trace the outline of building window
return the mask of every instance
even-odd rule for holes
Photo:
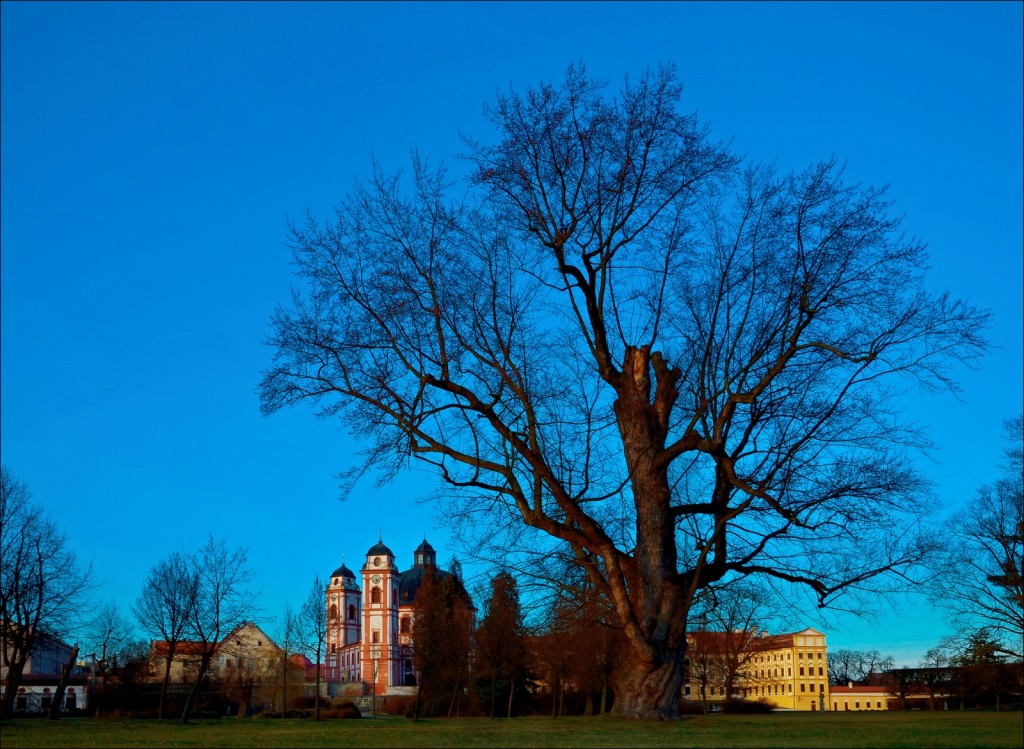
[[[804,676],[804,667],[800,667],[799,670],[799,674],[800,676]]]
[[[400,629],[401,633],[406,634],[411,633],[411,618],[405,615],[400,621]]]
[[[855,701],[855,709],[860,709],[860,703],[859,701]]]
[[[882,708],[882,704],[881,701],[878,701],[877,704],[877,708],[880,709]]]
[[[378,586],[371,589],[371,603],[376,604],[381,603],[381,590]]]
[[[814,683],[810,683],[809,686],[809,690],[810,692],[814,692],[815,690],[815,685]]]
[[[331,604],[329,614],[330,619],[337,619],[338,615],[338,609],[336,604]]]
[[[819,676],[823,676],[824,675],[823,671],[823,667],[819,666],[818,669],[818,674]]]
[[[354,604],[350,604],[348,607],[348,616],[349,620],[356,620],[357,616],[356,615],[356,608]]]
[[[377,629],[372,632],[372,640],[370,640],[374,643],[379,643],[380,641],[380,633]]]
[[[805,692],[806,691],[804,682],[803,684],[802,682],[800,685],[800,690],[801,692]]]

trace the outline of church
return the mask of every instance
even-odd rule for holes
[[[365,690],[377,695],[413,694],[418,681],[413,661],[412,626],[416,593],[428,568],[434,568],[443,579],[451,573],[436,569],[436,552],[426,539],[413,552],[413,566],[404,572],[399,570],[394,553],[380,538],[365,554],[365,561],[358,575],[343,564],[331,574],[326,590],[327,632],[326,637],[326,681],[330,684],[363,683]]]

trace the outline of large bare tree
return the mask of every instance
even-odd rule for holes
[[[445,485],[453,517],[475,521],[495,540],[514,542],[513,522],[567,546],[615,608],[631,650],[618,669],[615,711],[640,718],[676,717],[689,609],[701,588],[734,576],[758,575],[805,587],[825,606],[841,593],[889,580],[902,583],[933,546],[918,526],[929,484],[910,457],[926,438],[898,421],[901,388],[955,388],[950,368],[983,352],[985,313],[923,285],[924,245],[903,235],[882,190],[847,184],[833,160],[787,175],[761,165],[744,166],[693,117],[679,111],[681,88],[670,66],[627,81],[614,98],[576,65],[561,83],[500,95],[488,113],[499,134],[493,146],[466,139],[471,173],[465,199],[455,202],[447,173],[416,158],[410,176],[388,175],[376,165],[368,182],[356,184],[329,222],[309,221],[292,227],[294,259],[303,285],[273,316],[269,341],[277,353],[259,388],[264,413],[309,401],[324,416],[339,416],[368,444],[365,464],[390,476],[414,459],[433,468]]]
[[[83,622],[82,612],[87,609],[88,598],[94,588],[90,568],[80,567],[70,541],[41,506],[33,504],[29,487],[4,466],[0,470],[0,664],[3,672],[4,690],[0,711],[0,718],[9,719],[25,667],[38,646],[48,638],[60,641],[69,637]]]

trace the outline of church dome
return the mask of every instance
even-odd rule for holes
[[[394,552],[380,541],[373,546],[366,552],[366,556],[385,555],[394,558]]]
[[[354,578],[354,573],[343,563],[339,568],[334,571],[331,575],[332,578],[337,577],[350,578]]]
[[[416,594],[422,583],[426,568],[419,566],[411,569],[403,573],[400,577],[398,603],[402,605],[414,603]],[[449,573],[435,569],[435,572],[439,574],[442,579]]]

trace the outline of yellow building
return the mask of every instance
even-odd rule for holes
[[[756,631],[712,632],[692,632],[688,634],[687,673],[683,696],[688,700],[704,702],[711,710],[717,710],[726,698],[767,701],[779,709],[810,711],[830,709],[829,695],[826,636],[821,632],[810,628],[797,632],[774,635]]]

